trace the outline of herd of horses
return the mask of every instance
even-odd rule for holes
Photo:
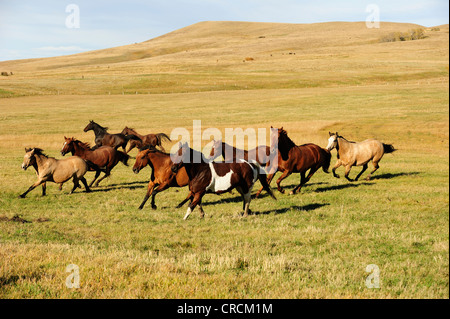
[[[278,192],[285,193],[280,183],[293,173],[300,173],[300,182],[289,194],[297,194],[319,168],[328,174],[333,148],[337,150],[337,161],[332,170],[333,175],[339,178],[335,171],[340,166],[345,166],[345,178],[350,181],[358,180],[368,167],[371,160],[374,168],[367,179],[379,168],[378,164],[385,153],[391,153],[396,150],[392,145],[382,143],[374,139],[369,139],[358,143],[349,141],[337,133],[330,133],[327,147],[323,148],[315,144],[296,145],[288,136],[287,131],[282,128],[271,128],[270,146],[261,145],[251,150],[241,150],[220,140],[214,140],[209,156],[191,148],[187,143],[179,143],[179,150],[174,154],[166,153],[162,145],[163,140],[171,141],[165,133],[142,135],[131,128],[125,127],[121,133],[115,134],[108,133],[106,128],[91,120],[83,131],[93,130],[96,139],[93,147],[74,138],[65,137],[61,155],[72,154],[70,158],[56,159],[48,156],[39,148],[26,148],[22,167],[25,171],[29,166],[33,166],[39,179],[19,197],[24,197],[35,188],[42,184],[42,195],[46,194],[46,182],[58,183],[61,190],[64,183],[72,179],[74,184],[71,193],[80,187],[80,180],[88,193],[92,185],[97,186],[102,180],[110,175],[112,169],[120,162],[128,167],[129,153],[134,147],[139,149],[133,169],[136,174],[148,165],[152,170],[146,194],[138,209],[142,209],[151,196],[151,208],[156,210],[155,195],[171,187],[189,187],[189,194],[176,208],[182,207],[187,201],[190,201],[184,220],[188,218],[197,205],[203,218],[202,198],[207,193],[221,194],[235,189],[242,195],[244,216],[250,214],[251,191],[257,181],[261,182],[261,187],[256,194],[258,198],[264,189],[272,198],[276,199],[269,185],[277,172],[282,174],[276,181]],[[352,166],[362,166],[362,170],[354,180],[348,177]],[[95,171],[95,176],[89,185],[84,176],[89,171]],[[215,161],[221,155],[224,161]],[[98,179],[101,173],[105,175]]]

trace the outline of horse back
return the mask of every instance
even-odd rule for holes
[[[76,156],[72,156],[67,158],[56,160],[54,164],[49,168],[52,172],[52,180],[56,183],[62,183],[70,179],[75,176],[78,178],[82,177],[89,169],[87,164],[85,160],[80,157]]]

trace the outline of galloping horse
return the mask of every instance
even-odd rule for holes
[[[84,176],[89,168],[85,160],[77,156],[75,156],[65,159],[58,160],[44,154],[42,149],[38,148],[26,148],[25,153],[24,160],[22,164],[22,169],[26,170],[29,166],[33,166],[37,173],[38,179],[28,190],[19,196],[19,197],[23,198],[31,191],[38,186],[42,184],[42,196],[45,196],[46,192],[46,181],[50,181],[61,185],[72,178],[73,180],[74,186],[70,193],[71,195],[79,185],[79,181],[81,180],[85,187],[87,192],[91,192]]]
[[[335,170],[342,165],[345,166],[345,178],[350,181],[357,181],[368,167],[368,162],[372,161],[374,168],[372,172],[367,176],[366,180],[370,180],[371,176],[379,167],[378,163],[385,153],[391,153],[397,150],[390,144],[385,144],[373,139],[368,139],[359,143],[348,141],[337,133],[328,132],[330,136],[327,148],[330,152],[333,148],[337,148],[337,162],[332,169],[333,176],[339,179],[339,175],[335,173]],[[355,180],[349,179],[349,174],[352,166],[363,166],[361,172],[356,176]]]
[[[204,214],[201,202],[205,193],[210,192],[221,194],[235,188],[241,194],[243,201],[244,217],[248,216],[251,197],[251,191],[255,182],[259,179],[265,190],[275,199],[276,199],[269,186],[266,179],[266,175],[260,173],[261,169],[260,165],[255,161],[250,163],[242,159],[234,163],[227,163],[223,162],[217,163],[209,161],[204,158],[203,154],[190,148],[187,143],[181,144],[180,142],[180,147],[173,159],[172,171],[176,173],[184,166],[189,179],[189,189],[190,191],[188,196],[191,200],[184,219],[186,220],[198,204],[203,218]],[[199,163],[192,163],[191,159],[200,159]]]
[[[125,127],[122,131],[121,134],[126,135],[124,136],[129,136],[133,135],[139,138],[139,140],[134,140],[130,141],[130,146],[127,152],[125,153],[129,153],[132,149],[136,147],[139,149],[141,149],[146,146],[152,146],[154,147],[159,146],[164,153],[165,151],[162,145],[162,140],[163,138],[169,141],[171,141],[169,137],[165,133],[151,134],[143,135],[139,134],[132,128]]]
[[[89,145],[73,138],[64,137],[65,141],[61,150],[61,155],[63,156],[69,152],[86,160],[94,164],[90,167],[89,171],[96,171],[95,177],[89,185],[92,186],[99,176],[102,171],[106,174],[96,182],[95,187],[105,178],[109,176],[112,169],[117,165],[119,161],[128,166],[127,162],[129,158],[128,155],[109,146],[102,146],[93,150],[89,146]]]
[[[156,194],[171,187],[183,187],[189,184],[189,179],[184,167],[180,169],[177,173],[172,172],[171,168],[173,164],[170,158],[170,154],[162,152],[151,146],[139,152],[136,157],[136,161],[133,167],[133,173],[138,174],[145,166],[150,165],[152,169],[151,178],[148,185],[148,189],[143,201],[139,207],[139,209],[143,209],[144,205],[151,195],[152,197],[151,208],[156,210],[155,199]],[[185,204],[183,203],[179,205]]]
[[[251,150],[244,150],[236,148],[226,143],[221,140],[213,140],[213,146],[210,153],[210,160],[213,160],[221,155],[223,156],[225,162],[236,162],[237,159],[243,159],[247,161],[252,160],[256,160],[262,167],[269,163],[270,159],[270,147],[263,145],[257,147]]]
[[[125,151],[127,143],[131,139],[136,140],[140,140],[137,136],[133,135],[125,136],[124,134],[120,133],[115,134],[111,134],[107,132],[108,127],[103,127],[97,123],[91,120],[88,125],[84,128],[84,132],[91,130],[93,130],[95,135],[95,144],[97,148],[101,146],[110,146],[116,149],[120,147]]]
[[[284,194],[284,190],[280,185],[281,181],[283,180],[293,173],[300,173],[300,184],[293,189],[290,193],[291,195],[300,192],[302,186],[306,184],[317,170],[322,167],[324,172],[328,173],[331,157],[331,152],[315,144],[310,143],[298,146],[289,138],[286,131],[282,128],[277,129],[271,127],[271,154],[277,152],[278,154],[277,162],[271,163],[269,167],[268,182],[269,185],[277,170],[283,173],[276,182],[278,191]],[[257,192],[256,197],[260,195],[262,188]],[[306,177],[306,173],[309,169],[309,173]]]

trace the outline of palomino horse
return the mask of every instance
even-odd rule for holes
[[[262,169],[256,161],[250,163],[242,159],[234,163],[227,163],[223,162],[217,163],[209,161],[204,158],[203,154],[190,148],[187,143],[181,144],[178,151],[172,159],[174,163],[172,167],[172,172],[177,172],[184,166],[189,179],[189,193],[188,197],[191,201],[184,219],[186,220],[198,204],[203,218],[204,214],[201,202],[204,195],[208,192],[219,194],[230,191],[235,188],[241,194],[243,201],[244,217],[248,216],[251,197],[251,191],[255,182],[259,179],[265,190],[269,193],[272,198],[276,199],[267,182],[265,174],[261,174]],[[196,158],[199,163],[193,163]]]
[[[125,151],[127,143],[131,139],[136,140],[140,140],[137,136],[133,135],[125,136],[124,134],[120,133],[115,134],[111,134],[107,132],[108,127],[103,127],[97,123],[91,120],[88,125],[84,128],[84,132],[91,130],[93,130],[95,135],[95,147],[106,146],[110,146],[116,149],[120,147]]]
[[[152,146],[154,147],[159,146],[163,152],[165,151],[162,145],[162,139],[167,139],[165,140],[171,141],[169,137],[164,133],[152,134],[142,135],[138,133],[132,128],[125,127],[120,134],[126,135],[124,136],[129,136],[133,135],[139,138],[139,140],[130,140],[130,146],[127,152],[128,153],[134,148],[142,149],[146,146]]]
[[[89,168],[85,160],[77,156],[73,156],[66,159],[57,160],[44,154],[42,149],[36,148],[27,149],[26,147],[25,152],[24,160],[22,164],[22,169],[26,170],[29,166],[33,166],[37,173],[38,179],[34,184],[30,186],[28,190],[19,196],[19,197],[23,198],[31,191],[38,186],[42,184],[42,195],[45,196],[46,192],[46,183],[47,181],[56,183],[61,185],[70,179],[73,179],[74,186],[70,193],[74,192],[76,188],[80,186],[79,181],[81,180],[86,189],[86,192],[91,192],[84,176]]]
[[[256,160],[262,167],[269,163],[270,157],[270,147],[263,145],[257,147],[251,150],[244,150],[236,148],[226,143],[221,140],[214,140],[212,148],[210,154],[210,160],[213,160],[221,155],[223,156],[225,162],[236,162],[237,159],[243,159],[247,161],[252,160]]]
[[[349,178],[349,174],[352,166],[363,166],[361,172],[356,176],[355,180],[356,182],[368,167],[368,164],[371,160],[374,167],[373,171],[367,176],[366,180],[370,180],[371,176],[379,167],[378,163],[385,153],[393,153],[396,149],[391,145],[382,143],[374,139],[368,139],[364,141],[356,143],[347,140],[336,132],[336,133],[329,132],[330,137],[328,141],[327,149],[330,151],[335,147],[337,151],[337,162],[332,170],[334,177],[339,178],[339,175],[335,173],[335,170],[342,165],[345,166],[345,178],[350,181],[354,181]]]
[[[324,149],[317,145],[311,143],[298,146],[289,138],[286,131],[282,128],[279,129],[271,127],[271,153],[278,153],[278,159],[269,165],[268,184],[269,184],[277,171],[283,172],[276,182],[278,191],[284,194],[284,190],[280,185],[281,181],[288,177],[293,173],[300,173],[300,184],[293,189],[290,193],[291,195],[300,192],[302,186],[306,184],[318,169],[322,168],[325,173],[328,173],[331,158],[331,154],[328,150]],[[260,195],[262,188],[257,192],[256,197]],[[309,170],[308,176],[305,174]]]
[[[128,155],[109,146],[102,146],[93,150],[91,149],[89,145],[73,138],[64,137],[65,141],[61,150],[61,155],[63,156],[70,152],[74,155],[78,156],[94,164],[90,166],[90,171],[96,171],[95,177],[89,185],[92,186],[99,176],[102,171],[106,174],[96,182],[95,187],[105,178],[109,176],[112,169],[117,165],[119,161],[128,166],[127,162],[129,158]]]
[[[183,187],[189,184],[189,179],[185,169],[186,168],[182,168],[176,173],[172,172],[171,168],[173,164],[170,158],[170,154],[162,152],[151,146],[146,149],[142,150],[137,154],[135,163],[133,167],[133,173],[138,174],[145,166],[149,165],[152,169],[151,178],[148,185],[148,189],[143,201],[139,207],[139,209],[143,209],[144,205],[151,195],[152,197],[151,208],[156,210],[155,199],[156,194],[171,187]]]

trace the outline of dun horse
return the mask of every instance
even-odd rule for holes
[[[70,152],[74,155],[78,156],[94,164],[91,166],[90,171],[96,171],[95,177],[89,185],[92,186],[99,176],[102,171],[106,174],[96,182],[95,187],[105,178],[109,176],[112,169],[117,165],[119,161],[128,166],[127,162],[129,158],[128,155],[109,146],[102,146],[94,150],[91,149],[87,143],[84,143],[74,138],[70,138],[64,137],[65,141],[61,150],[61,155],[63,156]]]
[[[91,120],[88,125],[84,128],[84,132],[91,130],[93,130],[95,135],[95,147],[106,146],[110,146],[116,149],[120,147],[125,151],[126,150],[126,146],[129,140],[141,140],[137,136],[133,135],[125,136],[124,134],[120,133],[115,134],[111,134],[107,132],[108,127],[103,127],[97,123]]]
[[[225,162],[236,162],[237,159],[243,159],[247,161],[252,160],[256,160],[262,167],[269,163],[270,157],[270,147],[263,145],[257,147],[251,150],[244,150],[236,148],[226,143],[221,140],[213,140],[213,146],[210,153],[210,160],[213,160],[221,155],[223,156]]]
[[[24,160],[22,164],[22,169],[26,170],[29,166],[33,166],[37,173],[38,179],[33,185],[31,185],[27,191],[19,196],[23,199],[30,191],[42,184],[42,195],[45,196],[46,192],[46,182],[53,182],[61,185],[70,179],[73,179],[74,186],[70,193],[74,192],[76,188],[80,186],[79,183],[81,180],[86,189],[86,192],[91,192],[84,177],[85,174],[88,170],[88,165],[85,160],[77,156],[75,156],[65,159],[58,160],[44,154],[42,149],[36,148],[27,149],[26,147],[25,152]]]
[[[130,146],[127,152],[128,153],[134,148],[142,149],[146,146],[152,146],[154,147],[159,146],[163,152],[165,151],[162,145],[162,139],[166,139],[167,141],[171,141],[169,137],[164,133],[152,134],[142,135],[138,133],[132,128],[125,127],[120,134],[127,136],[131,136],[131,135],[135,136],[139,138],[139,140],[130,140]]]
[[[137,154],[135,163],[133,167],[133,172],[137,174],[146,166],[150,165],[152,169],[151,178],[148,185],[148,189],[143,201],[139,207],[139,209],[143,209],[144,205],[151,195],[152,197],[151,208],[156,210],[155,199],[156,194],[165,190],[171,187],[183,187],[189,184],[189,179],[185,169],[186,168],[182,168],[176,173],[172,172],[171,168],[173,164],[170,158],[170,155],[158,150],[153,147],[149,147],[146,149],[142,150]],[[179,205],[185,204],[183,203]]]
[[[317,145],[311,143],[298,146],[289,138],[286,131],[282,128],[279,129],[271,127],[271,154],[275,153],[277,150],[278,156],[277,161],[272,162],[268,169],[268,184],[269,184],[277,171],[283,172],[276,182],[278,191],[284,194],[284,190],[280,185],[281,181],[288,177],[293,173],[300,173],[300,183],[290,193],[291,195],[300,192],[302,186],[306,184],[317,170],[322,168],[325,173],[328,173],[331,158],[331,154],[328,150],[324,149]],[[260,195],[262,188],[257,192],[256,197]],[[308,176],[305,173],[309,170]]]
[[[396,149],[391,145],[382,143],[374,139],[368,139],[359,143],[348,141],[337,133],[333,133],[329,132],[330,137],[328,141],[327,149],[330,151],[336,147],[338,160],[332,170],[334,177],[339,178],[339,175],[335,173],[336,169],[342,165],[345,167],[345,178],[350,181],[357,181],[368,167],[368,164],[371,160],[374,167],[373,171],[367,176],[366,180],[370,180],[371,176],[379,167],[378,163],[382,158],[385,153],[393,153]],[[361,171],[354,180],[349,178],[349,174],[352,166],[363,166]]]
[[[198,204],[201,212],[201,216],[204,217],[204,212],[202,206],[202,199],[206,192],[210,192],[220,194],[227,192],[235,188],[242,195],[243,201],[244,217],[248,215],[251,198],[251,191],[255,182],[259,179],[265,190],[276,200],[267,182],[265,174],[260,174],[261,168],[257,162],[250,163],[242,159],[234,163],[216,163],[205,159],[203,154],[190,148],[187,143],[181,144],[180,142],[180,147],[173,160],[175,164],[171,167],[173,172],[177,172],[184,166],[189,179],[189,193],[188,197],[191,201],[184,218],[186,220]],[[200,163],[194,163],[196,158]]]

